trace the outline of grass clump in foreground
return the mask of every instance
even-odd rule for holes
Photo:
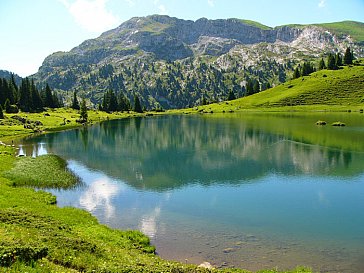
[[[71,188],[80,183],[80,179],[68,169],[66,161],[58,156],[49,154],[51,155],[44,155],[33,158],[34,157],[24,157],[17,159],[14,167],[5,173],[5,177],[9,178],[12,182],[12,186],[33,186],[37,188]]]

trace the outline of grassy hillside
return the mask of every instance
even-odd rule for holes
[[[353,21],[342,21],[344,22],[329,23],[317,24],[315,25],[323,27],[336,34],[339,36],[347,35],[349,34],[355,41],[360,43],[364,43],[364,23]]]
[[[10,141],[17,137],[24,137],[32,134],[36,132],[58,131],[75,128],[81,125],[75,121],[79,118],[79,112],[72,109],[48,109],[50,110],[40,113],[29,113],[5,114],[6,119],[2,120],[0,118],[0,140],[6,142]],[[116,119],[133,116],[138,114],[132,113],[115,113],[111,114],[100,111],[89,110],[88,113],[90,124],[111,119]],[[23,121],[19,120],[19,117],[23,119]]]
[[[286,26],[300,28],[311,25],[322,27],[326,29],[340,37],[344,36],[349,35],[353,38],[355,42],[360,43],[364,43],[364,23],[360,22],[352,21],[344,21],[340,22],[327,23],[315,24],[309,24],[305,25],[301,24],[290,24]]]
[[[199,111],[212,111],[223,112],[245,110],[249,109],[258,110],[277,110],[281,111],[302,110],[332,110],[340,111],[349,110],[358,111],[364,108],[364,66],[360,65],[361,66],[343,67],[342,69],[334,71],[330,70],[323,70],[312,74],[308,76],[289,81],[285,83],[270,89],[253,95],[228,102],[223,102],[204,106],[197,109]]]
[[[250,20],[240,19],[241,22],[248,25],[255,27],[257,27],[263,30],[271,30],[272,28],[268,26],[262,24],[258,22]]]

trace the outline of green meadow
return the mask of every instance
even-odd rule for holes
[[[207,105],[192,109],[190,111],[211,112],[226,112],[250,110],[291,112],[289,111],[359,111],[364,108],[364,65],[357,65],[359,66],[344,67],[338,70],[322,70],[311,74],[311,75],[288,81],[271,89],[246,97],[240,98],[236,100]]]

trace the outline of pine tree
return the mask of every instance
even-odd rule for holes
[[[342,58],[341,54],[339,53],[337,53],[335,57],[335,63],[337,68],[338,68],[343,65]]]
[[[327,65],[327,69],[332,70],[336,70],[337,68],[335,60],[335,56],[334,55],[330,53],[328,57]]]
[[[112,111],[111,112],[119,110],[118,109],[118,104],[116,96],[114,92],[110,88],[109,92],[109,96],[110,98],[108,107],[108,111]]]
[[[12,85],[11,81],[6,80],[8,79],[2,78],[0,84],[0,104],[4,105],[6,99],[9,99],[11,104],[15,104],[16,102],[15,97],[15,93],[16,93],[15,89]]]
[[[51,90],[48,84],[46,84],[45,93],[45,97],[44,106],[46,107],[55,108],[54,100],[53,99],[53,95]]]
[[[18,86],[16,84],[15,80],[15,76],[13,72],[11,75],[11,77],[9,83],[9,99],[11,104],[16,104],[18,102],[19,96],[18,91],[19,93]]]
[[[347,48],[344,55],[344,63],[345,65],[349,65],[353,64],[353,55],[350,49],[351,48]]]
[[[259,81],[255,80],[253,87],[253,90],[254,94],[260,92],[260,86]]]
[[[4,119],[3,109],[0,103],[0,119]]]
[[[293,79],[296,79],[300,77],[301,76],[300,72],[299,67],[296,67],[293,74]]]
[[[117,98],[118,106],[118,111],[129,111],[131,107],[130,106],[130,102],[126,96],[120,91],[118,95],[118,100]]]
[[[31,87],[31,101],[30,110],[35,112],[42,111],[43,109],[43,103],[40,96],[39,92],[36,87],[34,83],[34,81],[32,78]]]
[[[323,58],[322,57],[319,63],[319,68],[317,69],[321,70],[326,69],[326,67],[325,62]]]
[[[6,99],[5,94],[5,90],[3,89],[5,89],[3,84],[3,80],[4,79],[0,78],[0,105],[4,105]]]
[[[134,95],[134,111],[138,113],[143,113],[143,110],[140,103],[139,97],[136,95]]]
[[[227,100],[231,101],[229,100],[235,100],[236,98],[234,92],[231,90],[230,89]]]
[[[82,123],[83,123],[87,122],[88,118],[88,115],[86,103],[85,99],[83,98],[81,102],[80,111],[80,118]]]
[[[109,89],[104,95],[102,103],[102,110],[105,111],[110,112],[117,111],[119,108],[117,97],[112,89]]]
[[[201,101],[200,99],[200,104],[201,106],[206,105],[208,104],[206,99],[205,96],[202,96]]]
[[[247,79],[246,86],[246,95],[252,95],[254,93],[253,88],[253,82],[249,79]]]
[[[63,99],[61,95],[58,95],[57,99],[56,100],[58,104],[57,108],[58,107],[59,108],[64,108],[65,107]]]
[[[53,92],[52,95],[53,104],[53,108],[60,108],[60,103],[59,98],[55,92]]]
[[[313,63],[308,62],[304,62],[302,66],[301,72],[301,76],[307,76],[314,72],[315,69],[314,68],[312,64]]]
[[[25,112],[29,112],[30,110],[31,96],[31,89],[30,85],[29,78],[26,78],[22,80],[21,85],[19,91],[19,108],[23,111]]]
[[[80,110],[80,106],[78,101],[77,98],[76,91],[74,91],[74,94],[72,103],[71,108],[76,110]]]

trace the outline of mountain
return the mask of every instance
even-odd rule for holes
[[[12,74],[14,75],[14,78],[17,85],[20,85],[22,78],[18,75],[12,72],[5,70],[0,70],[0,78],[4,78],[8,80],[10,79]]]
[[[125,22],[118,27],[104,33],[100,37],[86,41],[68,52],[57,52],[47,57],[34,77],[40,83],[47,82],[66,97],[70,98],[71,91],[77,90],[79,96],[84,96],[95,104],[100,103],[106,90],[112,89],[117,93],[122,92],[132,100],[134,94],[139,95],[143,105],[149,108],[181,108],[195,105],[207,101],[218,101],[226,99],[230,91],[238,97],[244,95],[246,84],[257,83],[260,91],[283,82],[290,77],[296,65],[305,60],[314,60],[329,53],[344,52],[347,46],[351,48],[356,57],[364,57],[364,23],[349,21],[329,24],[307,25],[289,25],[272,28],[253,21],[236,19],[210,20],[203,18],[196,21],[184,20],[167,16],[153,15],[145,17],[135,17]]]

